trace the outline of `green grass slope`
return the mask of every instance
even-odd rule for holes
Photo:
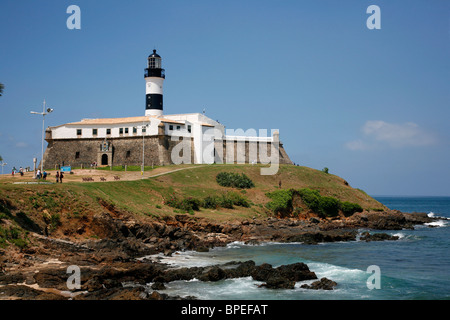
[[[0,246],[10,243],[22,243],[17,239],[26,239],[27,231],[42,230],[46,227],[52,232],[60,232],[60,236],[77,236],[73,233],[75,229],[81,237],[97,237],[96,231],[89,229],[88,223],[96,214],[112,209],[145,219],[180,214],[192,214],[196,217],[203,217],[218,221],[228,221],[246,219],[253,217],[264,217],[274,214],[265,206],[270,200],[268,193],[275,191],[280,189],[296,189],[307,188],[318,190],[322,196],[332,197],[342,201],[356,203],[366,210],[384,210],[384,206],[361,190],[352,188],[340,177],[305,167],[289,165],[281,165],[278,174],[271,176],[264,176],[260,174],[261,165],[214,165],[197,166],[146,179],[129,181],[93,182],[72,182],[60,184],[18,184],[4,183],[0,184]],[[247,207],[235,206],[231,208],[224,205],[211,208],[202,207],[198,210],[184,210],[166,205],[172,199],[196,199],[202,202],[207,196],[219,199],[244,198],[251,204]],[[215,179],[219,172],[244,173],[252,180],[255,186],[249,189],[238,189],[220,186]],[[81,226],[86,227],[80,231]]]

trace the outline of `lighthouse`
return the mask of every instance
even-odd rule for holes
[[[146,107],[145,116],[163,116],[163,84],[165,77],[165,71],[166,70],[162,69],[161,58],[156,52],[154,49],[153,52],[148,58],[148,66],[145,70],[146,92]]]

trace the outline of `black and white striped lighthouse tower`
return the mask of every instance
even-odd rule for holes
[[[165,71],[166,70],[162,69],[161,58],[156,52],[154,49],[153,52],[148,58],[148,68],[145,69],[146,93],[146,107],[145,116],[162,116],[163,112],[163,84],[165,77]]]

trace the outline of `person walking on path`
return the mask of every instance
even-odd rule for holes
[[[59,181],[59,176],[60,178],[59,171],[57,171],[56,174],[56,183],[60,182]]]
[[[62,170],[59,177],[60,181],[61,184],[62,182],[62,180],[64,176]]]

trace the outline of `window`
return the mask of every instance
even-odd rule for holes
[[[142,128],[142,133],[146,133],[146,128],[144,125]]]
[[[77,136],[81,136],[82,134],[82,129],[77,129],[76,133],[77,131]]]
[[[137,127],[133,127],[133,134],[136,134],[137,132]]]
[[[182,129],[181,128],[178,124],[177,129],[178,130]]]
[[[129,158],[131,155],[131,151],[130,150],[126,152],[126,158]]]
[[[106,130],[106,134],[109,135],[111,134],[111,129],[109,128],[107,129]]]
[[[128,134],[129,132],[129,128],[125,128],[125,134]]]
[[[98,129],[93,129],[92,133],[95,137],[98,133]]]
[[[119,134],[123,134],[123,130],[125,129],[121,128],[119,130]]]
[[[80,157],[80,152],[78,152],[80,151],[76,152],[75,157],[75,159],[79,159]]]
[[[187,129],[190,134],[191,132],[191,125],[188,125],[188,129]]]
[[[169,130],[173,130],[173,125],[169,125]]]

